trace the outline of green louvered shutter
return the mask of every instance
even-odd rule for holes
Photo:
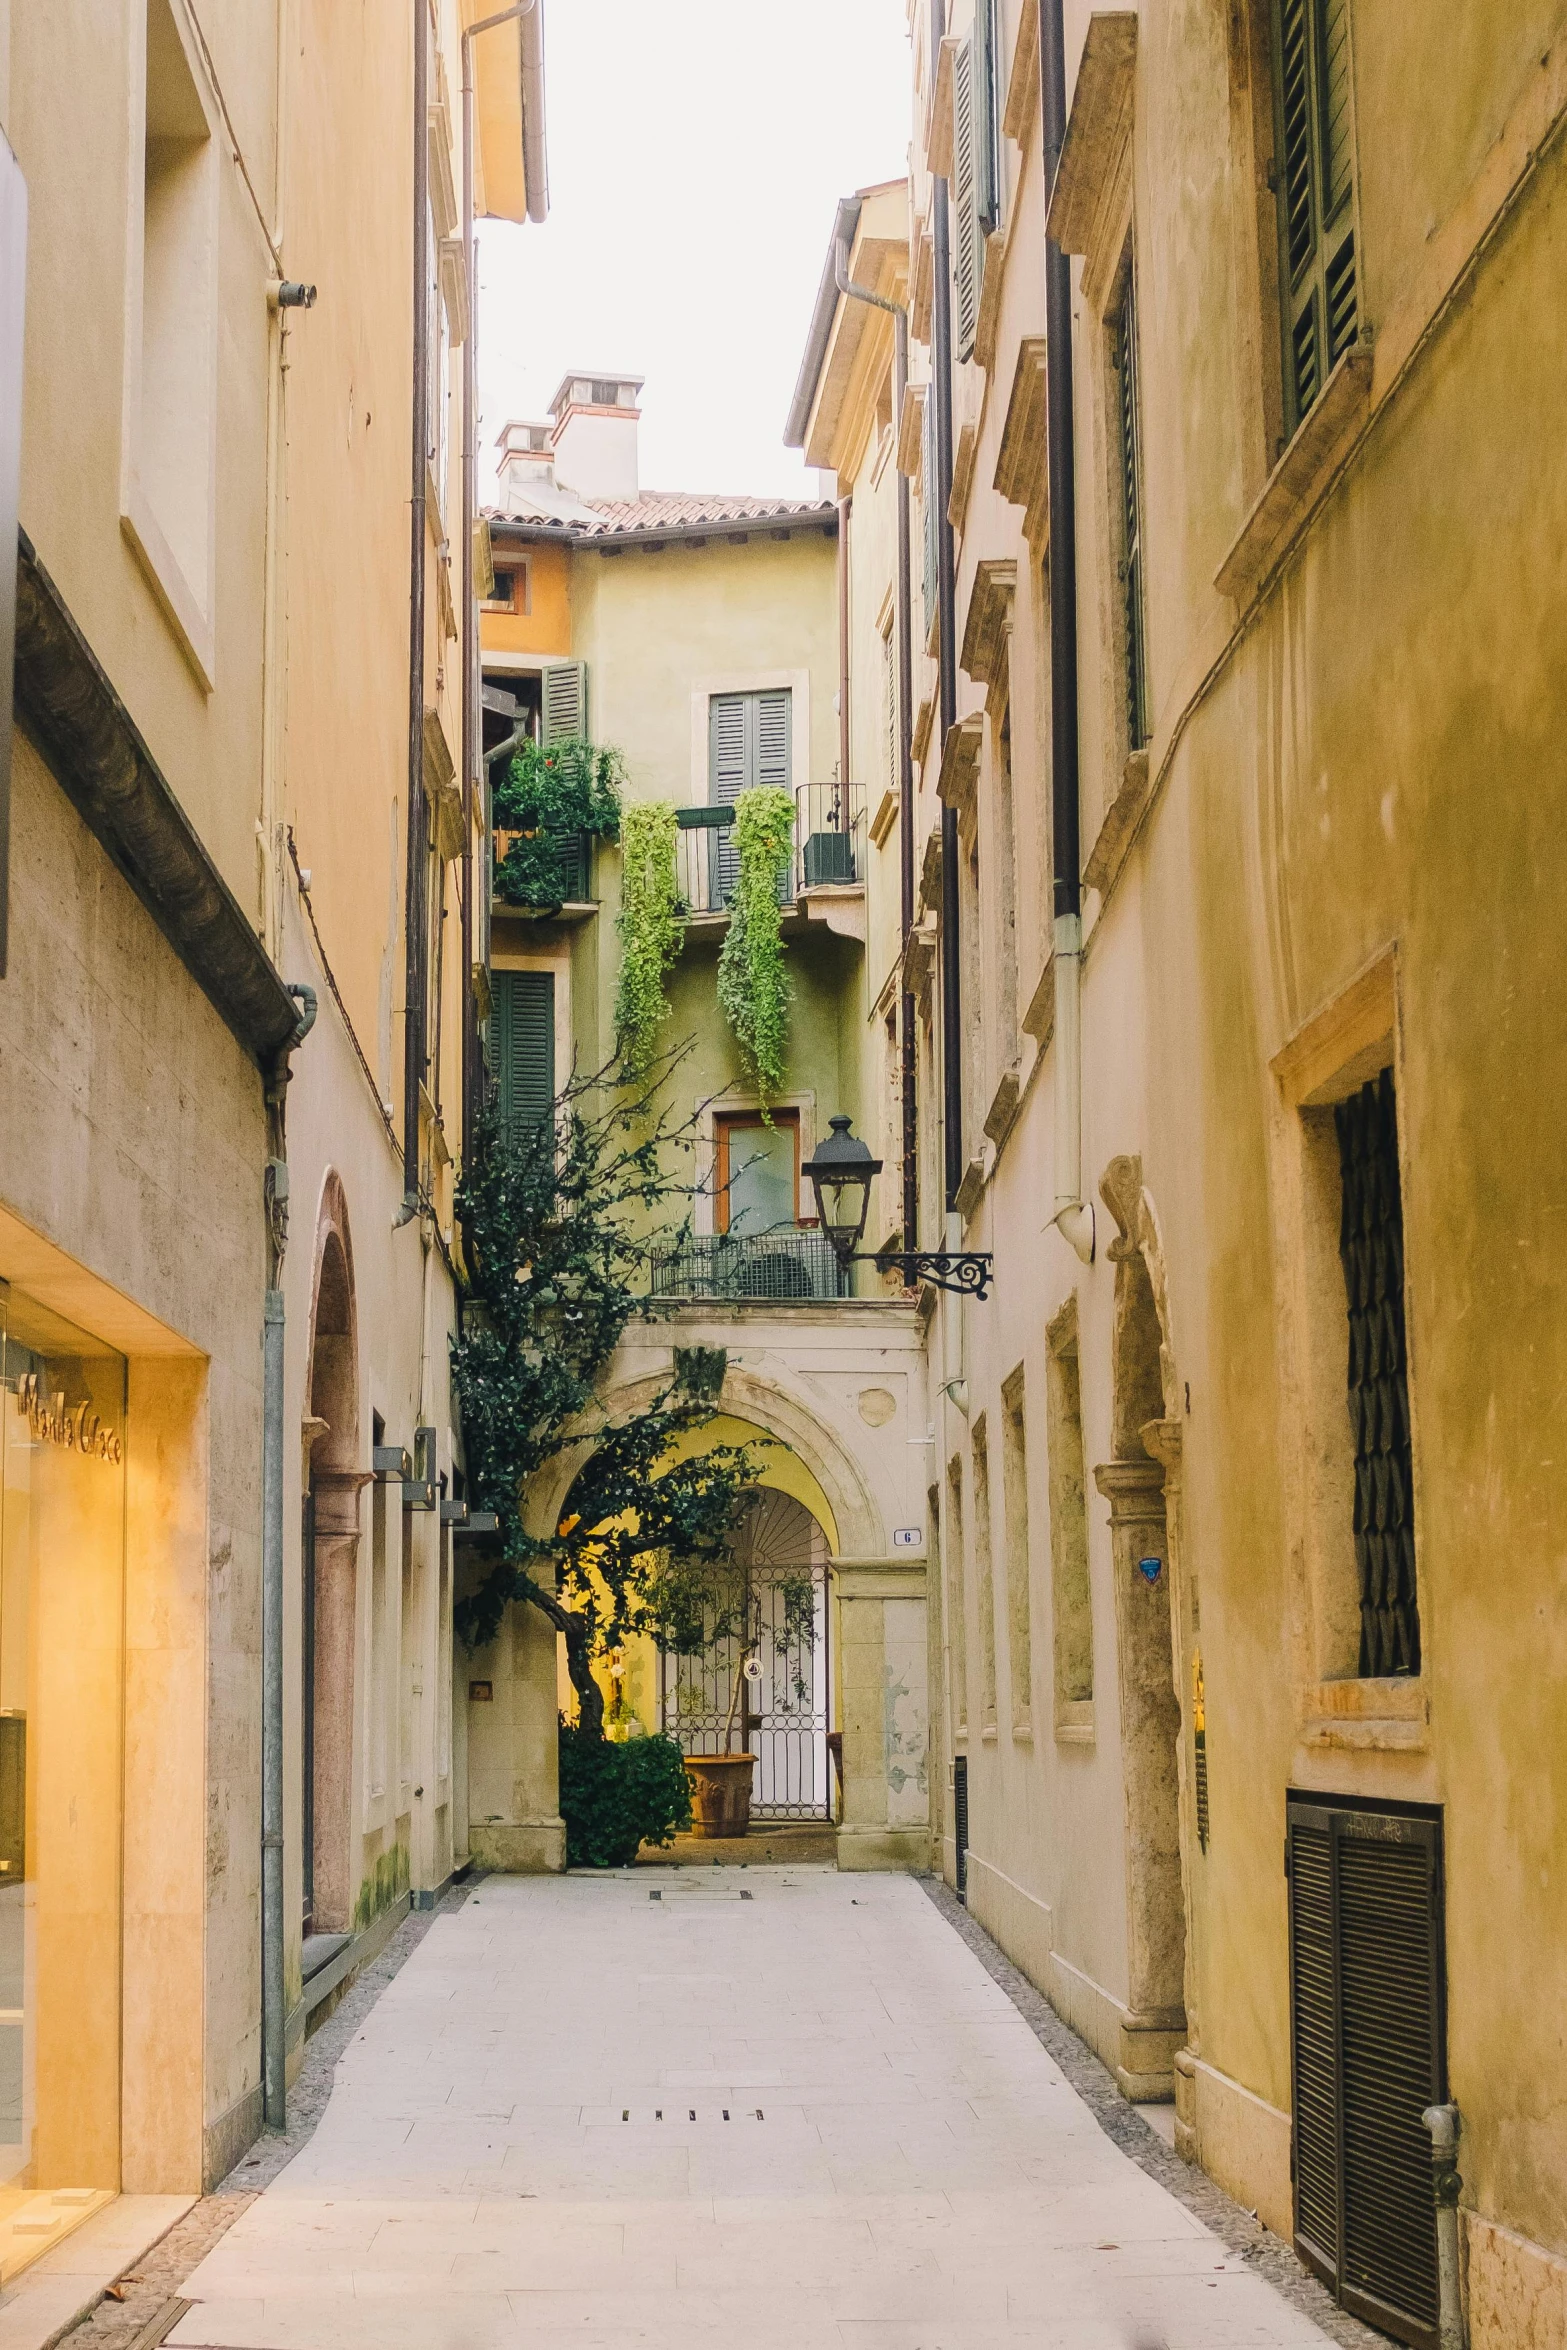
[[[787,689],[718,695],[710,699],[709,752],[709,804],[731,806],[743,791],[762,785],[790,786],[792,778],[792,693]],[[711,903],[720,906],[727,903],[738,875],[738,860],[730,827],[709,834],[713,864]]]
[[[977,152],[978,138],[975,43],[972,36],[959,47],[954,62],[954,154],[952,188],[953,317],[956,359],[963,362],[972,356],[978,317],[983,242],[977,208]]]
[[[555,1095],[555,974],[545,971],[494,971],[491,975],[492,1009],[490,1028],[491,1070],[499,1089],[500,1114],[505,1134],[514,1142],[526,1139],[548,1118]]]
[[[1142,502],[1137,324],[1134,269],[1128,267],[1120,304],[1112,322],[1112,354],[1117,375],[1122,538],[1121,578],[1126,642],[1126,694],[1129,747],[1136,751],[1148,741],[1145,617],[1142,536]]]
[[[1358,327],[1358,274],[1354,229],[1354,183],[1348,0],[1274,0],[1276,177],[1280,228],[1286,427],[1292,433],[1314,403],[1328,374],[1354,342]]]
[[[545,746],[564,740],[587,737],[586,665],[581,662],[560,662],[547,667],[542,674],[542,741]]]

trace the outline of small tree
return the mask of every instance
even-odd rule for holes
[[[603,1409],[597,1386],[629,1319],[646,1308],[635,1287],[660,1218],[659,1247],[678,1245],[667,1224],[675,1205],[688,1210],[695,1119],[678,1122],[655,1104],[672,1066],[665,1061],[631,1083],[620,1066],[570,1081],[532,1132],[509,1140],[492,1108],[480,1118],[475,1151],[457,1192],[468,1277],[451,1367],[462,1418],[471,1502],[499,1518],[499,1554],[477,1589],[458,1604],[457,1629],[471,1645],[493,1637],[513,1600],[536,1606],[563,1637],[583,1729],[601,1735],[605,1706],[592,1664],[643,1624],[644,1590],[669,1556],[703,1562],[721,1554],[756,1473],[748,1447],[723,1445],[692,1451],[687,1441],[713,1420],[714,1400],[673,1380],[636,1411],[614,1420]],[[535,1536],[525,1524],[526,1497],[533,1480],[565,1456],[582,1462],[558,1524]]]

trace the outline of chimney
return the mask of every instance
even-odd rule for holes
[[[620,374],[607,376],[573,371],[565,377],[550,404],[555,479],[588,501],[632,500],[639,492],[637,441],[640,393],[645,379]]]
[[[505,425],[495,444],[501,453],[498,468],[499,502],[504,511],[524,511],[533,492],[553,485],[554,476],[550,441],[551,427],[546,423],[514,419]],[[513,492],[519,493],[519,503],[513,505]]]

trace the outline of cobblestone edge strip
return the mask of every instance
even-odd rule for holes
[[[311,2139],[330,2098],[337,2063],[380,1996],[424,1938],[437,1918],[458,1911],[482,1880],[478,1873],[451,1889],[431,1911],[411,1911],[378,1954],[362,1970],[325,2024],[306,2043],[300,2074],[288,2093],[288,2132],[260,2137],[213,2194],[203,2197],[134,2267],[122,2302],[105,2296],[87,2316],[57,2338],[62,2350],[132,2350],[158,2341],[178,2320],[181,2309],[176,2307],[161,2330],[157,2324],[203,2257]]]
[[[918,1880],[931,1902],[1006,1995],[1112,2142],[1274,2287],[1284,2299],[1345,2350],[1387,2350],[1386,2338],[1346,2315],[1288,2245],[1230,2197],[1205,2172],[1181,2158],[1122,2096],[1110,2071],[975,1920],[943,1880],[927,1876]]]

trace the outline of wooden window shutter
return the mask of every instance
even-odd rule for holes
[[[756,694],[757,742],[755,781],[760,785],[788,788],[791,784],[792,732],[792,695],[789,688]]]
[[[976,0],[974,35],[975,125],[975,214],[981,240],[994,232],[1000,221],[1000,112],[997,63],[996,0]]]
[[[555,1095],[555,974],[545,971],[495,971],[491,975],[492,1009],[490,1028],[490,1067],[499,1092],[499,1109],[504,1133],[513,1144],[527,1140],[549,1116]]]
[[[1354,175],[1348,9],[1350,0],[1274,0],[1276,177],[1280,229],[1286,425],[1291,434],[1314,403],[1329,372],[1354,342],[1358,328],[1358,275],[1354,228]]]
[[[927,646],[937,617],[940,518],[936,455],[935,388],[932,384],[925,399],[923,422],[922,510],[923,526],[923,612]]]
[[[885,754],[886,759],[885,788],[896,795],[899,789],[899,714],[896,637],[895,624],[890,623],[882,639],[884,701],[886,733]]]
[[[1141,523],[1142,500],[1135,270],[1129,263],[1121,301],[1112,326],[1112,350],[1117,379],[1122,540],[1121,573],[1125,634],[1126,694],[1129,748],[1137,750],[1148,741],[1145,609]]]
[[[983,241],[977,210],[977,157],[978,137],[975,42],[972,34],[958,49],[954,63],[954,156],[952,185],[953,316],[955,356],[960,362],[972,357],[978,318]]]
[[[1292,1795],[1287,1809],[1296,2243],[1300,2256],[1330,2284],[1344,2308],[1419,2350],[1434,2350],[1438,2340],[1438,2277],[1430,2142],[1421,2115],[1446,2095],[1440,1820],[1432,1815],[1388,1815]]]
[[[581,662],[561,662],[544,669],[542,680],[542,742],[547,746],[564,740],[587,737],[586,665]]]
[[[732,805],[743,791],[762,785],[790,786],[792,779],[792,691],[787,689],[717,695],[709,699],[709,802],[715,805]],[[714,906],[727,905],[738,876],[738,858],[729,827],[709,834]]]

